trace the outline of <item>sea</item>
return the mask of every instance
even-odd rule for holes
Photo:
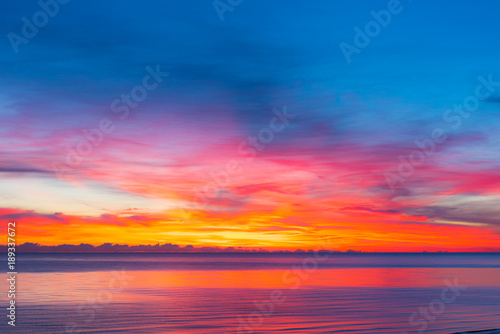
[[[350,333],[454,333],[500,328],[500,253],[313,253],[17,253],[15,298],[9,298],[10,281],[7,267],[0,288],[0,301],[3,306],[0,328],[1,333],[224,333]],[[10,303],[11,299],[15,300],[15,326],[9,325]]]

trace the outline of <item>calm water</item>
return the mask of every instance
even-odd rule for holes
[[[18,254],[17,311],[16,327],[6,326],[5,310],[0,332],[23,333],[280,333],[417,333],[420,328],[426,333],[449,333],[500,327],[500,254],[423,254],[415,255],[331,254],[327,259],[315,259],[312,254],[289,255],[251,254]],[[1,292],[0,300],[6,306],[6,293]],[[1,290],[7,292],[7,286],[2,279]]]

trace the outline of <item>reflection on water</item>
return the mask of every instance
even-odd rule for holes
[[[12,333],[64,333],[66,329],[84,333],[239,333],[271,333],[275,332],[298,333],[399,333],[403,330],[413,334],[426,325],[426,333],[444,333],[500,327],[500,256],[496,255],[444,255],[437,257],[426,255],[414,256],[405,262],[402,256],[332,256],[316,269],[305,270],[301,265],[307,256],[211,255],[190,254],[186,255],[139,254],[131,255],[49,255],[21,255],[21,264],[26,270],[18,274],[18,322]],[[450,303],[454,292],[447,290],[448,302],[434,302],[435,315],[420,313],[434,301],[440,301],[447,284],[466,286]],[[76,271],[82,261],[88,264],[80,271]],[[134,263],[141,263],[138,270],[133,270]],[[54,273],[54,266],[65,269]],[[2,294],[1,301],[5,305],[6,297]],[[103,265],[107,262],[109,270],[104,270]],[[7,329],[5,320],[0,328]],[[408,320],[414,312],[413,322]],[[214,263],[222,269],[214,269]]]

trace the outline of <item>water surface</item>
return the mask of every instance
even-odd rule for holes
[[[447,333],[500,327],[500,254],[331,254],[325,259],[317,259],[311,254],[118,254],[19,254],[17,293],[17,327],[8,331],[14,333],[292,333],[417,333],[420,328],[427,333]],[[447,285],[467,286],[454,293]],[[1,325],[2,332],[8,328],[5,320]],[[1,301],[6,306],[6,294],[2,294]]]

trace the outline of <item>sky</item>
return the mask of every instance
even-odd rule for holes
[[[16,221],[17,241],[44,245],[113,243],[139,245],[171,243],[185,247],[248,247],[270,249],[315,249],[328,236],[334,249],[372,251],[500,251],[500,83],[498,2],[491,1],[350,1],[122,1],[62,1],[45,6],[47,15],[36,1],[6,2],[1,12],[0,67],[0,220]]]

